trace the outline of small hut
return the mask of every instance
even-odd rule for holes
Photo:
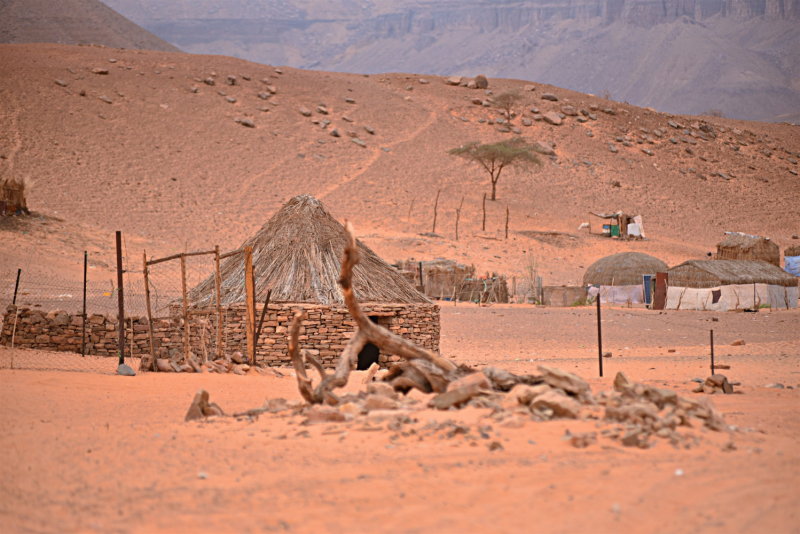
[[[623,252],[602,258],[593,263],[587,270],[584,276],[584,286],[595,286],[589,291],[592,296],[599,295],[602,303],[608,303],[631,304],[644,302],[644,276],[668,271],[668,264],[652,256],[637,252]]]
[[[784,270],[793,276],[800,277],[800,245],[785,249],[784,254]]]
[[[779,246],[768,238],[755,236],[751,236],[740,233],[729,233],[724,240],[717,245],[717,253],[715,259],[720,260],[763,260],[780,268],[780,250]]]
[[[301,194],[291,199],[254,235],[243,243],[242,247],[252,247],[253,274],[255,279],[256,317],[260,316],[267,293],[271,290],[269,309],[256,350],[256,360],[272,366],[288,363],[287,330],[296,309],[308,313],[301,335],[302,348],[309,350],[326,366],[333,366],[355,328],[344,303],[344,298],[338,283],[347,234],[343,225],[336,221],[316,198]],[[353,270],[354,292],[365,314],[378,324],[432,351],[439,351],[439,308],[412,286],[401,273],[387,263],[361,242],[357,241],[360,260]],[[241,253],[227,258],[220,265],[222,306],[226,308],[225,343],[242,344],[246,318],[245,265]],[[215,305],[215,279],[213,274],[188,293],[188,301],[197,316]],[[398,356],[379,353],[368,345],[364,350],[375,354],[359,358],[359,367],[373,357],[383,364],[400,360]]]
[[[753,309],[761,307],[780,308],[798,308],[798,279],[779,268],[762,260],[689,260],[669,270],[669,287],[667,293],[666,309],[727,311],[741,309]]]
[[[0,215],[12,215],[22,213],[29,214],[26,197],[26,191],[30,189],[30,184],[27,179],[0,179]]]

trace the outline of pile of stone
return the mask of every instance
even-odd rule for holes
[[[701,393],[712,394],[716,393],[733,394],[734,392],[733,384],[730,383],[725,375],[719,374],[718,373],[709,377],[695,389],[692,391],[695,393]]]
[[[329,398],[327,405],[316,404],[311,406],[297,401],[289,403],[282,399],[270,399],[263,406],[238,415],[247,416],[291,410],[294,415],[304,416],[304,425],[373,421],[377,418],[388,419],[398,426],[421,410],[431,409],[455,411],[467,407],[492,410],[489,418],[505,429],[522,427],[526,420],[545,421],[560,419],[596,420],[601,436],[626,446],[649,448],[652,444],[651,438],[662,438],[677,446],[691,447],[694,437],[689,433],[679,433],[680,428],[690,429],[699,425],[715,431],[729,431],[722,415],[706,396],[696,400],[679,396],[677,392],[632,382],[621,371],[615,378],[613,391],[593,394],[590,385],[578,376],[553,367],[538,366],[539,374],[518,376],[501,369],[490,367],[478,371],[462,366],[447,374],[425,361],[413,360],[399,364],[386,371],[372,369],[365,380],[367,385],[365,390]],[[572,445],[581,448],[597,442],[598,436],[596,432],[567,435]]]

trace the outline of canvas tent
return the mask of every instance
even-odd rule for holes
[[[717,253],[715,259],[720,260],[763,260],[778,267],[780,266],[780,248],[776,243],[768,238],[756,236],[752,236],[740,233],[728,233],[725,239],[717,245]]]
[[[798,280],[781,269],[762,260],[691,260],[669,269],[669,287],[667,293],[666,309],[725,311],[743,309],[750,309],[767,306],[773,309],[798,308]]]
[[[784,261],[785,265],[784,270],[793,276],[800,277],[800,245],[788,248],[784,252]]]
[[[590,265],[584,276],[584,286],[594,286],[589,289],[589,294],[593,296],[599,295],[601,303],[639,304],[644,302],[643,275],[654,275],[659,272],[665,272],[669,269],[666,263],[652,256],[636,252],[623,252],[602,258]]]

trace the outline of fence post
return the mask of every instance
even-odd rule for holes
[[[601,322],[601,312],[600,299],[600,295],[598,292],[597,301],[597,318],[598,340],[599,371],[599,376],[603,378],[603,362],[602,345]]]
[[[121,231],[116,231],[117,272],[118,292],[118,322],[119,334],[118,339],[119,365],[124,365],[124,345],[125,339],[124,316],[123,272],[122,255]]]
[[[246,319],[247,359],[254,367],[255,363],[255,348],[254,344],[255,324],[255,310],[254,303],[255,293],[253,273],[252,254],[252,247],[247,246],[244,250],[245,268],[246,310]]]
[[[186,263],[185,254],[181,254],[180,258],[181,264],[181,277],[182,285],[183,307],[184,331],[184,353],[185,363],[188,365],[190,357],[190,333],[188,315],[187,286],[186,283]]]
[[[21,273],[21,268],[18,268],[13,299],[12,303],[15,307],[16,305],[16,301]]]
[[[149,285],[149,276],[146,255],[146,250],[143,253],[143,274],[145,290],[146,304],[146,308],[148,320],[148,327],[149,341],[153,365],[152,371],[158,372],[158,367],[156,361],[157,356],[155,351],[153,334],[152,330],[153,326]]]
[[[219,247],[217,244],[214,251],[215,253],[215,263],[216,267],[215,276],[215,285],[217,297],[217,314],[218,323],[217,328],[218,358],[223,358],[222,338],[223,318],[221,303],[221,283],[220,260]]]
[[[82,333],[82,357],[85,357],[86,351],[86,331],[87,311],[86,306],[87,278],[88,256],[87,251],[84,251],[84,268],[83,291],[83,310]]]

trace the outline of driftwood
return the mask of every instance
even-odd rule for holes
[[[357,359],[359,353],[368,341],[386,352],[400,356],[409,362],[414,362],[416,368],[423,368],[433,391],[440,389],[443,381],[445,388],[451,374],[457,371],[457,367],[450,361],[409,341],[370,321],[360,308],[352,287],[352,270],[359,260],[354,230],[351,222],[346,222],[348,239],[341,265],[341,277],[339,281],[349,313],[357,323],[356,331],[345,347],[333,374],[328,374],[320,363],[312,355],[300,350],[298,344],[299,332],[303,317],[301,313],[296,313],[290,329],[289,351],[297,376],[299,390],[304,399],[311,404],[338,404],[338,398],[332,390],[346,386],[352,368]],[[320,376],[320,383],[314,388],[306,373],[303,358],[315,368]],[[436,388],[430,383],[431,377],[436,384]]]

